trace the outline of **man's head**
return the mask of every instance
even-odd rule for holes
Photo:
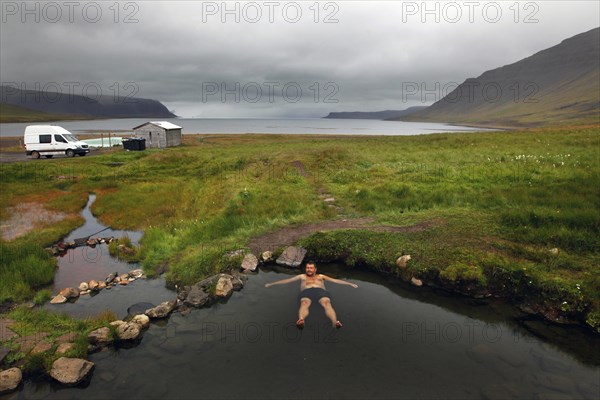
[[[309,276],[314,276],[316,273],[316,269],[317,271],[316,265],[314,261],[308,261],[306,264],[306,275]]]

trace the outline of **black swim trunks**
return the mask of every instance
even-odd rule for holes
[[[326,297],[330,298],[331,299],[330,293],[328,291],[321,288],[307,288],[300,292],[298,296],[298,298],[299,302],[302,298],[308,298],[313,302],[318,302],[321,298]]]

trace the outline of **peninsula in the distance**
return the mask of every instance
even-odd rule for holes
[[[355,111],[353,112],[331,112],[324,118],[335,119],[369,119],[384,120],[394,118],[398,118],[403,117],[422,110],[428,107],[425,106],[416,106],[401,110],[389,110],[370,112]]]

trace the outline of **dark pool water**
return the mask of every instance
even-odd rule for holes
[[[534,336],[507,315],[501,304],[478,305],[467,299],[441,296],[428,289],[420,289],[391,284],[384,278],[365,271],[344,271],[337,265],[322,265],[320,271],[357,283],[358,289],[330,284],[333,302],[344,327],[338,331],[331,328],[318,305],[313,305],[304,330],[300,331],[295,327],[297,286],[291,284],[264,289],[264,284],[287,276],[283,273],[265,269],[250,278],[245,288],[226,301],[207,309],[194,310],[186,316],[177,313],[161,324],[152,324],[137,347],[94,354],[89,358],[97,364],[92,378],[85,388],[64,388],[48,382],[29,382],[13,397],[25,399],[184,398],[320,398],[477,399],[482,398],[597,399],[600,394],[598,344],[597,338],[575,328],[537,326],[538,336]],[[548,342],[543,339],[543,331],[569,337],[570,345]]]
[[[503,303],[475,300],[440,294],[428,288],[415,288],[363,270],[349,270],[339,265],[319,265],[319,272],[358,283],[359,289],[328,283],[338,318],[345,324],[341,330],[332,329],[319,305],[313,305],[304,330],[296,329],[298,285],[292,284],[264,288],[264,284],[287,277],[290,272],[263,269],[251,276],[243,290],[210,308],[195,310],[185,316],[175,313],[167,320],[152,324],[137,347],[113,349],[89,356],[96,366],[92,378],[82,387],[66,388],[44,379],[26,381],[19,391],[7,397],[17,399],[195,399],[200,398],[255,399],[391,399],[600,399],[600,369],[599,338],[580,328],[553,326],[537,320],[528,320]],[[163,280],[140,281],[125,287],[119,287],[62,306],[62,310],[78,315],[92,314],[108,307],[123,317],[129,305],[140,301],[156,303],[161,299],[172,299],[175,293],[165,289]],[[89,271],[115,267],[99,266],[97,262]],[[105,263],[117,262],[103,257]]]

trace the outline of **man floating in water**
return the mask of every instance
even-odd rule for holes
[[[274,285],[290,283],[296,281],[300,281],[300,285],[301,291],[298,297],[300,301],[299,318],[295,324],[300,328],[304,328],[305,320],[309,313],[309,308],[313,301],[318,302],[324,309],[325,313],[332,323],[334,327],[339,328],[343,326],[337,318],[335,311],[332,306],[331,301],[331,297],[329,293],[325,288],[325,281],[347,285],[357,289],[358,285],[342,280],[329,277],[325,275],[316,273],[317,270],[315,262],[309,261],[306,265],[306,273],[290,278],[270,283],[265,284],[265,288]]]

